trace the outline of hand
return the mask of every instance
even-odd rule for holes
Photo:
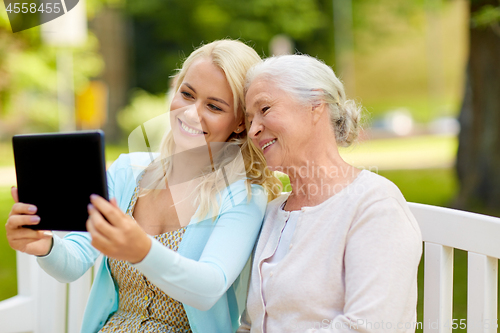
[[[137,263],[143,260],[148,253],[151,247],[151,240],[140,226],[129,216],[123,213],[118,206],[114,198],[109,202],[97,195],[91,195],[91,203],[88,207],[89,218],[87,221],[87,229],[90,233],[92,237],[92,245],[98,250],[107,256],[115,259],[128,261],[132,263]]]
[[[25,225],[37,225],[40,221],[40,217],[36,215],[37,207],[33,205],[23,203],[19,203],[18,196],[18,191],[14,186],[10,191],[15,203],[12,208],[5,226],[7,239],[10,246],[15,250],[23,252],[28,254],[41,256],[46,255],[50,252],[52,244],[52,234],[50,231],[34,230],[22,227]]]

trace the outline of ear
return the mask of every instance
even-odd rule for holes
[[[243,132],[245,128],[245,119],[243,116],[239,124],[238,123],[238,127],[235,129],[234,133],[239,134]]]
[[[327,104],[321,99],[318,100],[313,102],[311,106],[311,111],[313,118],[313,124],[315,124],[322,118],[324,113],[327,112]]]

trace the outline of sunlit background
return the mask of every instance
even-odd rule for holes
[[[0,5],[0,221],[6,221],[11,206],[10,187],[16,184],[10,137],[16,134],[102,128],[106,135],[107,162],[111,163],[119,154],[128,152],[127,138],[131,131],[142,123],[167,112],[167,95],[175,70],[196,46],[221,38],[237,38],[252,46],[263,57],[281,53],[306,53],[321,59],[331,66],[345,84],[348,97],[364,106],[363,131],[359,143],[340,151],[344,158],[353,165],[379,173],[397,184],[408,201],[465,209],[500,216],[486,185],[468,193],[461,185],[467,177],[457,178],[456,165],[459,131],[475,124],[471,117],[477,110],[471,107],[458,119],[466,95],[467,69],[477,85],[474,63],[467,65],[472,46],[479,53],[489,42],[472,44],[471,35],[475,30],[495,36],[492,40],[500,45],[500,4],[495,0],[474,1],[458,0],[219,0],[85,0],[80,0],[77,6],[65,15],[44,25],[13,34],[5,6]],[[2,227],[0,233],[0,300],[16,295],[15,252],[9,248]],[[466,318],[466,257],[457,250],[455,272],[454,318]],[[463,152],[467,160],[471,151],[481,150],[483,140],[496,142],[484,153],[500,164],[500,137],[491,130],[488,138],[460,138],[477,146]],[[461,174],[491,172],[491,167],[478,168],[479,162],[459,168]],[[499,116],[492,116],[491,121],[500,126]],[[500,51],[492,55],[500,64]],[[500,86],[500,74],[496,73],[496,87]],[[473,130],[463,131],[461,135],[472,135]]]

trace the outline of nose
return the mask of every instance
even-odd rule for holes
[[[196,125],[201,123],[201,112],[197,109],[200,109],[194,104],[188,107],[185,112],[184,111],[186,121],[187,121],[192,125]]]
[[[259,118],[257,117],[255,117],[252,122],[252,123],[248,132],[249,137],[253,140],[258,138],[258,136],[262,133],[263,129],[263,125]]]

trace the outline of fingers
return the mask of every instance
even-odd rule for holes
[[[9,216],[18,215],[32,215],[36,213],[37,211],[37,207],[33,205],[29,204],[21,203],[18,202],[13,205],[11,212],[10,211]]]
[[[113,199],[109,199],[111,200],[109,201],[114,207],[119,208],[116,198],[111,198]]]
[[[18,190],[17,188],[13,186],[11,189],[11,195],[15,203],[19,202],[18,195]]]
[[[91,222],[90,223],[92,227],[93,228],[101,234],[106,237],[109,238],[115,234],[116,232],[114,231],[115,227],[114,227],[109,223],[108,223],[97,209],[91,204],[89,204],[88,207],[89,219],[87,223]]]
[[[50,250],[52,234],[50,231],[34,230],[26,228],[19,228],[12,230],[6,230],[6,234],[9,245],[15,250],[23,252],[34,255],[46,255]]]
[[[91,244],[97,249],[101,252],[106,255],[109,255],[108,250],[111,246],[111,243],[106,236],[99,232],[91,218],[90,217],[87,221],[86,225],[87,229],[91,235],[92,236],[92,240]]]
[[[123,225],[123,220],[124,214],[119,208],[98,195],[91,195],[90,200],[92,204],[106,219],[109,223],[117,227]]]
[[[20,228],[14,232],[10,232],[9,235],[8,239],[10,243],[14,243],[16,242],[28,240],[32,241],[41,239],[45,238],[49,238],[53,236],[52,232],[48,231],[38,230],[34,230],[27,228]]]
[[[16,229],[26,225],[37,225],[40,221],[40,217],[35,215],[13,215],[9,217],[6,225],[6,229]]]

